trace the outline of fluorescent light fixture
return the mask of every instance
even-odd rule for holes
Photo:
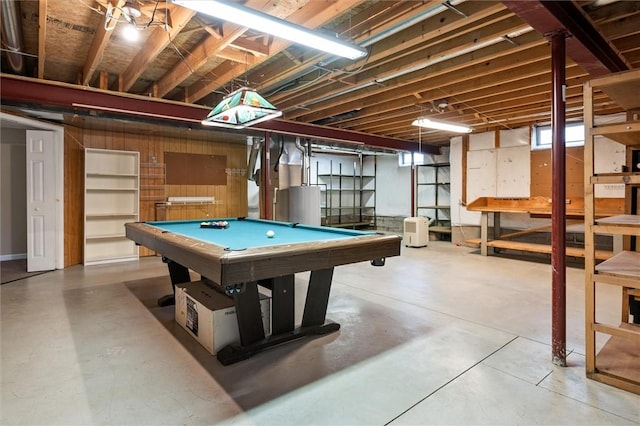
[[[233,92],[227,96],[215,107],[201,123],[208,126],[215,126],[239,129],[281,116],[283,113],[253,90],[245,87],[243,87]]]
[[[367,55],[367,51],[359,46],[344,42],[336,38],[332,38],[306,28],[269,15],[260,11],[243,6],[239,4],[218,0],[170,0],[175,4],[229,22],[246,27],[300,44],[353,60],[359,59]]]
[[[473,130],[467,126],[454,124],[441,121],[434,120],[427,118],[420,118],[413,121],[412,125],[427,128],[448,131],[458,133],[469,133]]]

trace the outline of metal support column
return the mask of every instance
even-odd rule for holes
[[[261,218],[269,220],[273,219],[272,210],[271,178],[270,167],[271,167],[270,160],[270,133],[265,131],[265,142],[261,154],[261,168],[260,189],[262,193],[263,208],[261,210]]]
[[[552,184],[552,326],[552,361],[555,365],[566,366],[566,215],[565,200],[566,196],[565,145],[565,100],[566,86],[565,82],[566,74],[565,41],[566,35],[564,31],[558,31],[551,35],[552,59]]]

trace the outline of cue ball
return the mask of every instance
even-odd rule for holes
[[[266,236],[269,238],[273,238],[275,236],[275,232],[271,230],[269,230],[266,232]]]

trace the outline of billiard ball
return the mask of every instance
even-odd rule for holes
[[[266,236],[269,238],[273,238],[275,236],[275,232],[271,230],[269,230],[266,232]]]

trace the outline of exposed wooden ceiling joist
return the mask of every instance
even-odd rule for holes
[[[449,0],[445,6],[440,0],[407,1],[403,0],[249,0],[245,5],[360,45],[370,52],[366,58],[355,62],[221,21],[160,0],[135,0],[143,15],[136,20],[142,42],[132,43],[125,41],[120,31],[126,26],[120,9],[124,0],[41,1],[21,2],[21,29],[24,39],[25,75],[85,86],[92,86],[169,100],[186,101],[204,116],[209,108],[240,84],[253,86],[284,112],[284,123],[321,124],[326,127],[412,142],[446,145],[453,134],[440,131],[422,132],[410,124],[419,114],[466,124],[478,131],[497,130],[549,122],[551,110],[547,92],[551,81],[550,52],[545,32],[563,27],[568,33],[567,92],[571,108],[567,113],[568,119],[580,119],[581,86],[589,77],[590,59],[581,59],[570,44],[580,42],[584,51],[603,62],[619,60],[631,68],[640,68],[640,2],[583,0],[574,2]],[[545,19],[534,20],[514,11],[514,4],[523,9],[535,5],[545,10]],[[120,23],[105,30],[104,13],[108,1],[114,6],[114,16],[120,13]],[[604,96],[597,110],[608,113],[616,112]],[[615,53],[614,59],[601,58],[603,48]]]

